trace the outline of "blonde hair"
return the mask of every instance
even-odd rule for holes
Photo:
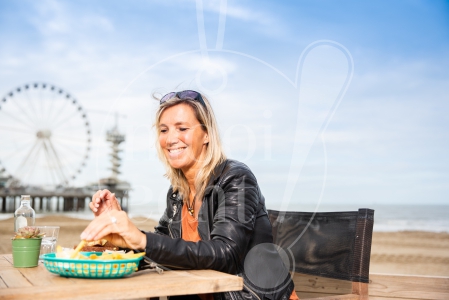
[[[183,103],[188,105],[193,109],[196,118],[200,123],[202,128],[208,135],[209,140],[206,149],[206,153],[202,159],[202,163],[195,178],[195,190],[196,192],[195,199],[202,200],[207,185],[215,167],[226,160],[226,157],[223,150],[217,124],[216,119],[211,106],[207,98],[203,94],[202,97],[206,107],[196,100],[190,99],[180,99],[175,96],[160,105],[159,109],[156,113],[155,124],[157,135],[156,146],[160,160],[164,163],[166,170],[165,176],[169,179],[174,192],[178,192],[184,200],[189,201],[190,189],[186,178],[181,170],[172,167],[165,156],[163,150],[158,142],[160,133],[158,129],[161,117],[164,111],[169,108]]]

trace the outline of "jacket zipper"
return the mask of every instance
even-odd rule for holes
[[[168,227],[169,231],[169,234],[171,238],[175,238],[175,237],[172,231],[172,222],[177,213],[178,213],[179,209],[179,202],[173,204],[173,214],[172,218],[169,219],[169,223]],[[182,232],[180,232],[180,233],[182,237]],[[181,229],[182,231],[182,226]]]
[[[170,219],[169,222],[168,226],[169,232],[170,237],[173,238],[174,238],[171,228],[172,224],[172,219]]]
[[[179,211],[179,200],[177,203],[173,204],[173,214],[172,218],[169,219],[169,223],[168,227],[169,231],[169,235],[171,238],[175,238],[175,236],[171,228],[172,226],[172,222],[174,218]],[[177,269],[178,269],[189,270],[187,269],[181,268],[178,266],[174,266],[166,264],[162,265],[169,268],[170,267]]]

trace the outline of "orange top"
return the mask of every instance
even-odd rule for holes
[[[191,216],[187,209],[187,205],[183,205],[181,217],[182,217],[182,239],[186,241],[199,242],[201,239],[198,232],[198,220],[193,216]]]
[[[188,213],[187,206],[183,204],[181,218],[182,216],[182,239],[188,241],[197,242],[201,240],[198,231],[198,219]],[[199,297],[203,300],[213,300],[213,294],[200,294]],[[289,299],[290,300],[299,300],[299,299],[294,289]]]
[[[193,216],[191,216],[187,209],[187,205],[183,205],[182,210],[181,219],[182,217],[182,239],[186,241],[188,241],[197,242],[201,240],[198,230],[198,220]],[[213,300],[213,294],[198,294],[201,300]]]
[[[297,295],[295,290],[293,289],[292,293],[289,299],[290,300],[299,300],[299,297]]]

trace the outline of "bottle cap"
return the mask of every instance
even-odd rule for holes
[[[30,200],[30,195],[21,195],[21,200]]]

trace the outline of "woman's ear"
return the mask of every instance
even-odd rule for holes
[[[203,144],[208,144],[209,142],[208,134],[206,134],[205,137]]]

